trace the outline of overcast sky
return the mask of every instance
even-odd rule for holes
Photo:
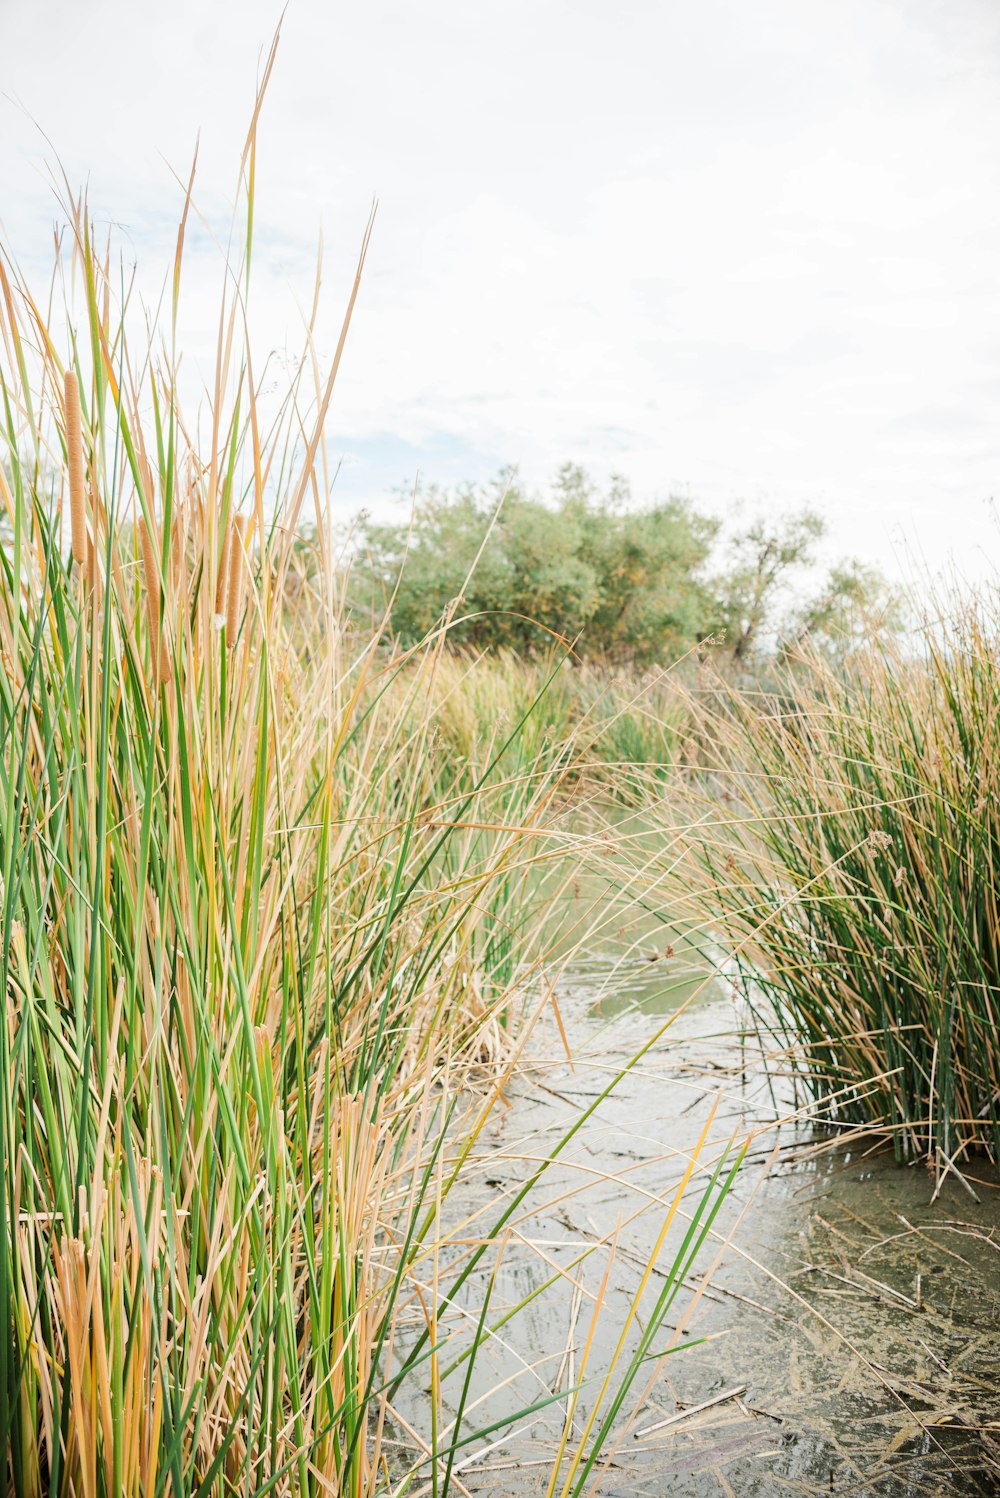
[[[343,454],[342,504],[375,503],[419,472],[431,483],[488,477],[504,462],[539,484],[566,458],[629,475],[638,494],[686,493],[724,511],[739,501],[781,510],[809,500],[829,518],[835,549],[902,566],[904,543],[935,564],[951,553],[966,574],[983,575],[1000,557],[993,496],[1000,498],[1000,9],[995,0],[416,0],[403,3],[290,0],[262,125],[258,178],[255,331],[261,351],[298,342],[299,306],[309,303],[319,229],[325,240],[323,351],[329,356],[371,198],[380,199],[375,239],[334,407],[333,454]],[[0,0],[0,217],[5,241],[25,268],[45,267],[57,210],[48,170],[57,154],[73,182],[89,181],[93,212],[115,222],[146,272],[168,265],[181,198],[172,170],[185,177],[201,130],[197,201],[208,225],[224,236],[258,70],[280,13],[266,0]],[[195,234],[183,292],[193,353],[208,349],[221,262],[207,230]]]

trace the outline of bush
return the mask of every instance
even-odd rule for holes
[[[640,664],[675,660],[702,636],[714,617],[712,600],[701,575],[717,530],[716,523],[675,498],[644,508],[628,508],[628,490],[619,482],[600,495],[579,468],[568,466],[561,471],[550,503],[526,493],[512,474],[504,474],[491,489],[468,487],[453,494],[432,490],[418,502],[412,526],[367,523],[363,529],[353,597],[358,614],[365,619],[388,605],[391,630],[404,646],[424,637],[443,617],[453,618],[450,635],[456,646],[506,645],[528,655],[551,650],[554,635],[585,657]]]

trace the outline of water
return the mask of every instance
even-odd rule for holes
[[[932,1203],[934,1182],[922,1168],[906,1169],[858,1142],[832,1149],[802,1121],[774,1130],[771,1090],[735,1038],[733,1004],[717,985],[695,999],[587,1122],[518,1210],[492,1289],[488,1324],[521,1306],[479,1353],[462,1430],[482,1428],[574,1383],[613,1235],[618,1245],[589,1363],[592,1373],[608,1366],[674,1189],[713,1105],[712,1148],[753,1123],[761,1128],[717,1224],[719,1230],[669,1314],[662,1341],[680,1344],[659,1368],[593,1490],[603,1495],[838,1494],[907,1495],[1000,1493],[1000,1189],[985,1165],[975,1173],[978,1204],[952,1179]],[[569,967],[557,996],[573,1059],[564,1056],[555,1024],[536,1035],[535,1062],[513,1085],[454,1208],[456,1238],[473,1242],[570,1124],[625,1062],[697,989],[701,976],[694,958],[645,943],[628,956],[595,950]],[[456,1470],[470,1492],[488,1496],[545,1493],[566,1410],[565,1400],[464,1446]],[[469,1282],[454,1319],[459,1336],[477,1314],[490,1277],[486,1271]],[[669,1233],[642,1306],[655,1294],[685,1225],[679,1216]],[[465,1366],[445,1379],[445,1405],[455,1411]],[[716,1253],[721,1256],[689,1322],[684,1319]],[[733,1396],[677,1421],[681,1412],[731,1392]],[[580,1399],[578,1430],[594,1398],[592,1387]],[[419,1399],[408,1414],[419,1423]]]

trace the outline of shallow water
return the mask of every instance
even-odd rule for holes
[[[696,998],[587,1122],[518,1210],[491,1292],[489,1325],[535,1294],[480,1350],[462,1430],[482,1429],[577,1380],[595,1293],[608,1262],[607,1239],[618,1234],[614,1263],[591,1357],[590,1373],[607,1368],[675,1185],[713,1105],[712,1141],[754,1123],[761,1127],[717,1224],[719,1233],[667,1317],[669,1327],[680,1325],[716,1252],[722,1255],[689,1323],[675,1336],[680,1348],[665,1360],[592,1491],[607,1495],[824,1494],[996,1494],[1000,1489],[1000,1191],[995,1173],[978,1170],[978,1204],[952,1179],[932,1203],[934,1182],[923,1169],[907,1169],[859,1144],[816,1150],[823,1137],[799,1121],[774,1129],[772,1094],[736,1039],[733,1006],[717,986]],[[492,1220],[551,1146],[622,1065],[698,986],[693,962],[640,949],[628,958],[594,951],[567,970],[557,996],[573,1059],[559,1055],[556,1027],[539,1032],[535,1053],[549,1054],[519,1077],[456,1204],[466,1242]],[[465,1446],[455,1470],[470,1492],[486,1495],[545,1493],[567,1406],[563,1399],[504,1432],[495,1431]],[[465,1325],[478,1314],[489,1276],[468,1283],[456,1315]],[[684,1225],[679,1216],[667,1237],[646,1297],[655,1292]],[[445,1378],[445,1403],[454,1410],[464,1372]],[[576,1423],[581,1430],[595,1391],[582,1393]],[[738,1390],[699,1414],[683,1411]],[[540,1291],[558,1266],[567,1276]],[[586,1248],[595,1249],[583,1264],[569,1268]]]

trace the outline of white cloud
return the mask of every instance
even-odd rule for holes
[[[754,0],[649,0],[484,0],[332,7],[320,0],[292,0],[264,122],[259,160],[255,326],[264,348],[296,343],[296,300],[308,302],[319,223],[326,233],[324,349],[330,352],[371,195],[381,197],[376,236],[334,412],[349,463],[343,478],[344,497],[358,499],[411,476],[394,465],[421,463],[428,477],[483,476],[506,458],[539,482],[567,456],[631,474],[640,493],[680,488],[720,506],[744,495],[778,506],[811,499],[830,515],[837,546],[889,561],[901,535],[934,560],[952,549],[966,571],[983,571],[998,548],[987,497],[996,490],[1000,231],[1000,17],[989,0]],[[47,132],[74,182],[89,176],[93,208],[123,225],[141,260],[170,257],[179,195],[165,161],[185,175],[200,127],[199,206],[222,233],[260,57],[278,16],[274,4],[96,0],[88,6],[7,0],[0,21],[0,83]],[[3,101],[0,206],[6,237],[23,264],[44,260],[53,203],[42,170],[53,154],[15,104]],[[198,244],[185,272],[185,326],[209,359],[220,266],[209,244]]]

